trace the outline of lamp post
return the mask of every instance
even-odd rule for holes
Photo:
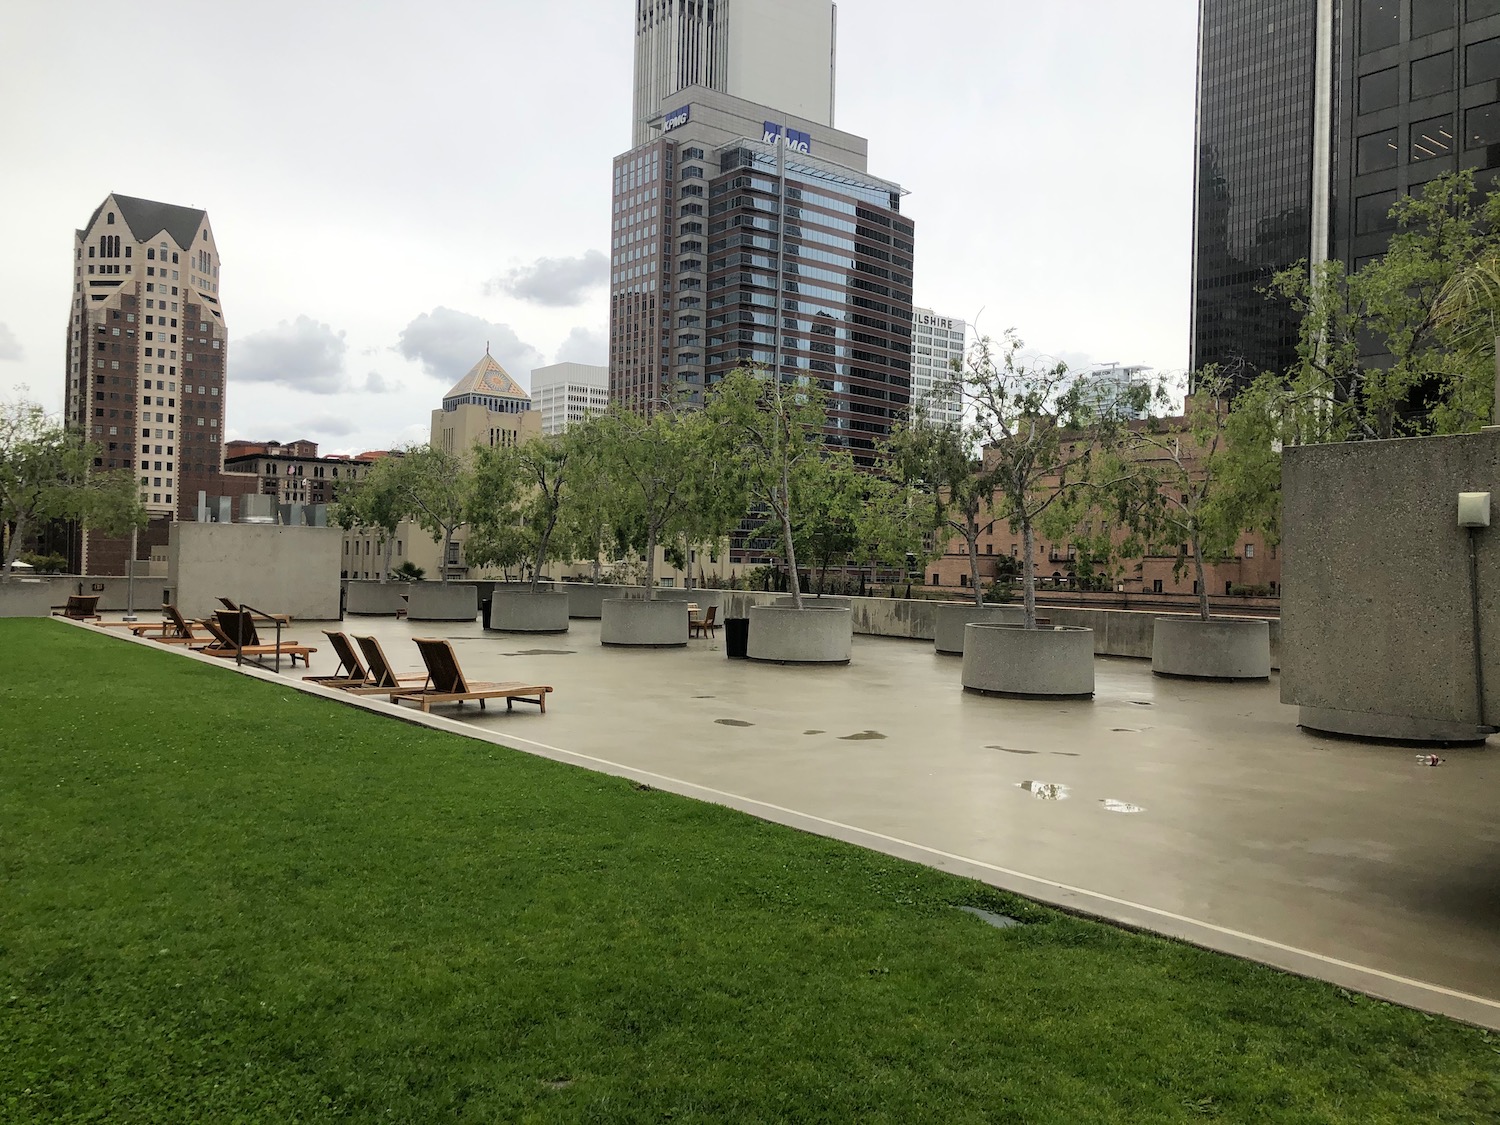
[[[137,618],[134,611],[133,589],[134,585],[134,567],[137,554],[138,527],[133,526],[131,530],[131,546],[129,558],[127,562],[127,608],[124,618],[125,622],[135,622]]]

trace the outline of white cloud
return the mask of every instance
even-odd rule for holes
[[[559,258],[538,258],[528,266],[516,267],[486,282],[483,289],[487,296],[502,292],[520,299],[551,307],[568,307],[582,304],[588,291],[605,284],[608,278],[609,260],[601,251],[591,250],[579,257]]]
[[[404,384],[398,381],[389,379],[378,372],[371,370],[367,375],[361,388],[365,393],[374,394],[389,394],[398,393],[404,390]]]
[[[312,439],[321,439],[325,437],[345,437],[359,431],[361,426],[347,416],[339,415],[318,415],[299,422],[287,432]]]
[[[478,316],[439,306],[430,312],[418,315],[402,330],[395,350],[407,358],[420,362],[426,373],[450,384],[462,377],[485,353],[487,346],[490,354],[516,378],[543,364],[545,358],[535,347],[521,340],[510,326],[485,320]]]
[[[347,348],[344,332],[300,314],[295,321],[281,321],[275,328],[265,329],[231,343],[229,368],[231,377],[236,383],[272,383],[315,394],[336,394],[348,389],[344,369],[344,358]]]
[[[24,358],[24,353],[19,341],[9,327],[4,323],[0,321],[0,361],[18,361]]]
[[[555,362],[572,362],[597,365],[605,365],[608,359],[608,346],[607,329],[601,328],[595,331],[581,326],[573,328],[558,349]]]

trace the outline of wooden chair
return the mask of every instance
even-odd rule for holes
[[[291,624],[293,620],[291,615],[285,614],[269,614],[243,607],[226,597],[220,595],[217,599],[228,611],[235,612],[248,611],[256,618],[263,621],[284,624]]]
[[[71,620],[99,620],[100,616],[97,612],[97,606],[101,595],[69,595],[65,605],[51,607],[52,615]]]
[[[214,638],[205,630],[204,634],[197,633],[197,627],[203,623],[188,622],[174,604],[164,604],[162,610],[165,617],[160,635],[136,632],[138,636],[144,635],[163,644],[203,648],[215,643]]]
[[[413,684],[426,685],[428,678],[425,673],[399,675],[394,673],[377,638],[370,636],[357,636],[353,638],[358,644],[369,667],[367,682],[359,685],[352,685],[342,689],[358,695],[390,695],[393,691],[409,689]]]
[[[392,702],[406,701],[419,704],[423,712],[428,712],[434,704],[478,700],[483,711],[487,699],[504,698],[509,712],[516,700],[536,704],[544,714],[546,695],[554,690],[551,686],[514,682],[484,683],[467,680],[460,669],[452,643],[444,639],[416,638],[415,642],[428,669],[427,686],[419,689],[405,689],[391,692]]]
[[[690,636],[711,637],[716,635],[717,621],[716,623],[717,606],[710,606],[702,617],[690,617],[689,623],[690,629]]]
[[[304,675],[302,680],[332,687],[343,688],[365,686],[370,680],[370,674],[365,667],[346,634],[342,632],[323,630],[340,662],[337,672],[329,675]]]
[[[290,656],[294,669],[298,658],[307,666],[310,655],[318,650],[295,641],[279,638],[275,644],[266,644],[261,642],[249,613],[245,611],[235,614],[225,611],[217,611],[218,621],[206,620],[202,623],[214,639],[214,643],[201,650],[205,654],[219,657],[243,659],[247,657],[258,664],[263,656],[275,656],[278,670],[280,656]]]

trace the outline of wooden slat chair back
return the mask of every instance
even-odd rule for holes
[[[98,617],[97,610],[100,595],[68,595],[65,605],[52,607],[54,614],[68,619],[79,620],[88,620]]]
[[[362,681],[370,680],[370,674],[346,634],[338,631],[324,631],[340,661],[339,673],[345,678]]]
[[[359,646],[369,667],[370,675],[370,686],[376,688],[390,688],[395,689],[401,687],[400,680],[393,671],[377,638],[370,636],[355,636],[355,640]]]
[[[466,694],[469,689],[458,663],[450,641],[443,639],[419,638],[414,640],[427,667],[429,684],[434,691],[444,694]]]
[[[162,607],[163,614],[167,617],[173,630],[171,636],[186,639],[191,639],[195,636],[192,627],[183,616],[175,604],[164,603]]]
[[[252,615],[243,609],[231,611],[225,610],[216,610],[216,616],[223,633],[238,645],[247,647],[259,646],[263,643],[259,637]]]

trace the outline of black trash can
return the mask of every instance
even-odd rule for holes
[[[490,629],[492,604],[492,599],[486,598],[480,601],[480,605],[483,627],[486,631]]]
[[[726,656],[730,659],[746,659],[750,621],[748,617],[740,618],[731,617],[723,620]]]

